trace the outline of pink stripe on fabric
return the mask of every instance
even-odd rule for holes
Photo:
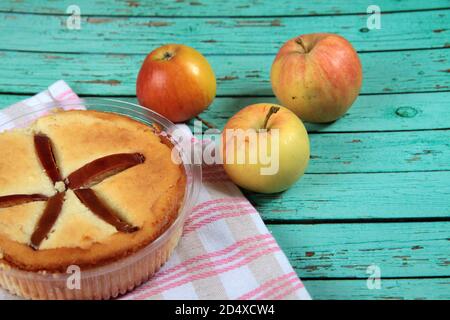
[[[206,201],[200,204],[195,206],[192,210],[192,212],[191,214],[199,210],[211,205],[219,203],[223,203],[245,201],[243,200],[246,200],[241,197],[232,197],[228,198],[220,198]]]
[[[62,92],[55,97],[56,100],[61,100],[67,95],[72,93],[75,94],[72,89],[70,89],[70,88]]]
[[[64,101],[77,98],[79,97],[74,93],[72,94],[68,95],[63,98],[65,99],[60,99],[57,101]]]
[[[210,176],[204,176],[202,177],[202,181],[206,182],[210,182],[223,181],[223,182],[227,181],[231,181],[229,177],[226,175],[215,175],[215,176],[208,177]]]
[[[264,255],[280,251],[280,247],[273,247],[256,253],[237,263],[233,265],[220,269],[213,270],[206,272],[200,274],[192,275],[182,280],[176,282],[145,293],[135,298],[138,299],[145,299],[149,297],[170,289],[181,286],[192,281],[198,280],[218,275],[222,273],[230,271],[238,268],[249,263],[254,260]]]
[[[213,172],[224,171],[224,169],[222,165],[220,164],[210,164],[212,165],[207,165],[203,166],[203,170],[206,172]]]
[[[231,180],[227,178],[223,178],[221,179],[208,179],[202,180],[203,183],[212,184],[222,184],[230,182]]]
[[[237,217],[250,214],[257,214],[256,210],[252,208],[252,209],[248,210],[244,210],[236,212],[224,213],[215,216],[209,217],[199,222],[192,225],[186,226],[184,230],[183,231],[183,235],[187,234],[213,222],[227,218]]]
[[[213,171],[203,172],[201,173],[205,176],[213,177],[214,176],[222,175],[226,175],[228,174],[224,171],[222,170],[220,171]]]
[[[254,245],[246,248],[229,257],[224,258],[214,261],[208,261],[198,265],[182,270],[175,274],[167,275],[167,277],[156,277],[155,280],[151,284],[151,286],[158,286],[165,282],[172,281],[194,272],[207,268],[212,268],[233,262],[241,258],[245,258],[249,254],[258,249],[271,246],[272,245],[276,245],[275,239],[267,239],[267,242],[261,242]]]
[[[281,291],[280,290],[284,289],[288,287],[289,289],[295,283],[300,283],[296,275],[295,278],[290,277],[290,278],[282,282],[282,283],[275,287],[269,290],[258,297],[255,299],[270,299],[270,298],[272,295],[277,293]]]
[[[218,175],[226,175],[226,172],[224,171],[218,171],[212,172],[214,171],[210,171],[206,172],[202,172],[202,174],[204,174],[206,176],[210,176],[210,177]]]
[[[203,171],[202,174],[203,178],[212,179],[217,177],[221,178],[223,177],[228,178],[228,176],[226,172],[222,170],[220,171],[214,171],[216,172],[211,171],[207,172]]]
[[[235,203],[231,205],[224,205],[216,206],[206,209],[188,217],[186,224],[192,223],[194,220],[198,220],[199,218],[203,218],[212,213],[214,213],[218,211],[233,210],[240,209],[252,209],[253,207],[247,202],[242,201],[242,203]]]
[[[217,174],[213,175],[204,175],[202,176],[202,180],[210,181],[217,180],[225,180],[229,179],[228,175],[224,174]]]
[[[305,286],[301,283],[299,283],[291,289],[287,291],[272,298],[274,300],[279,300],[296,291],[304,287]]]
[[[247,300],[261,292],[271,287],[279,281],[292,277],[294,275],[296,275],[295,272],[290,272],[292,273],[285,274],[279,277],[270,280],[266,282],[260,286],[247,293],[243,295],[238,298],[240,300]]]
[[[217,199],[213,202],[207,205],[203,206],[194,207],[193,211],[192,209],[191,217],[196,216],[193,214],[195,214],[200,211],[205,209],[216,208],[217,206],[221,206],[226,205],[229,203],[235,205],[245,204],[249,204],[249,202],[245,199],[239,198],[241,199],[236,198],[232,198],[228,199],[224,198],[222,199]]]
[[[218,257],[229,253],[252,242],[256,242],[267,239],[273,239],[272,235],[268,234],[263,234],[261,235],[253,236],[236,242],[233,244],[223,249],[213,252],[200,255],[189,259],[169,269],[160,272],[156,274],[155,279],[156,279],[170,273],[172,273],[184,267],[194,263],[199,262],[202,260]]]
[[[224,175],[222,176],[216,176],[210,177],[204,176],[202,179],[202,181],[207,182],[224,181],[231,181],[229,177]]]

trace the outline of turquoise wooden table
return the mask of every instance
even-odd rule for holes
[[[220,127],[239,109],[249,104],[262,101],[275,102],[269,79],[270,66],[279,47],[286,40],[303,33],[328,31],[338,33],[350,40],[358,51],[363,64],[364,78],[361,95],[345,117],[329,125],[307,125],[311,142],[311,160],[305,176],[291,190],[275,195],[245,193],[259,211],[315,299],[450,299],[450,41],[450,0],[408,1],[375,0],[381,11],[381,29],[367,28],[367,7],[375,1],[310,1],[286,0],[279,3],[271,0],[242,1],[172,0],[163,1],[123,0],[104,1],[100,0],[30,1],[0,1],[0,106],[6,106],[40,91],[55,80],[64,79],[82,96],[100,96],[135,101],[135,79],[141,63],[148,52],[163,44],[173,42],[191,45],[205,54],[216,72],[218,83],[218,96],[202,117]],[[67,27],[69,5],[75,4],[81,12],[80,29]],[[381,274],[381,288],[366,279]]]

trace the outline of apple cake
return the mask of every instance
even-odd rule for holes
[[[172,160],[172,145],[154,128],[124,116],[106,112],[73,110],[55,112],[40,118],[28,127],[0,133],[0,268],[4,270],[20,270],[28,273],[51,274],[66,273],[67,268],[74,265],[84,271],[114,263],[129,256],[150,244],[168,228],[177,216],[184,199],[186,176],[182,165]],[[98,298],[108,298],[123,293],[143,281],[149,272],[138,268],[128,272],[126,277],[121,276],[102,281],[120,281],[116,283],[99,283],[103,289],[96,293],[85,291],[70,293],[61,292],[61,297]],[[0,275],[0,285],[18,294],[33,298],[46,298],[50,297],[33,291],[33,283],[22,284],[20,280]],[[165,258],[159,257],[157,264],[161,265],[170,253],[164,253]],[[170,244],[169,252],[176,245],[177,239]],[[117,292],[110,292],[114,287]]]

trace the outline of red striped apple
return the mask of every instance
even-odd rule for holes
[[[314,33],[300,36],[287,41],[280,49],[273,63],[271,70],[271,82],[274,93],[283,106],[287,107],[294,112],[304,121],[323,123],[334,121],[346,113],[359,94],[362,82],[362,69],[360,61],[356,52],[348,41],[339,35],[326,33]]]
[[[210,65],[204,56],[193,48],[184,45],[176,44],[170,44],[158,48],[151,52],[146,58],[139,72],[136,85],[136,92],[139,103],[144,106],[161,114],[173,122],[182,122],[187,120],[196,116],[208,107],[212,102],[216,93],[216,81],[214,73]]]

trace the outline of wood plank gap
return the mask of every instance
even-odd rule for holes
[[[438,91],[419,91],[397,92],[391,92],[369,93],[360,93],[359,96],[395,95],[403,94],[407,95],[412,94],[437,94],[441,93],[450,92],[450,90],[440,90]],[[275,98],[274,95],[241,95],[217,94],[215,98],[231,98],[235,99],[244,98]],[[107,97],[122,98],[136,98],[136,95],[126,95],[122,94],[116,95],[112,94],[102,95],[82,94],[78,94],[79,97],[88,98],[103,98]],[[0,91],[0,95],[9,95],[28,96],[36,94],[36,92],[22,92],[4,91]]]
[[[312,14],[284,15],[232,15],[211,15],[205,16],[191,15],[187,16],[167,15],[118,15],[96,14],[82,14],[83,17],[115,18],[157,18],[168,19],[172,18],[181,19],[188,19],[192,18],[201,19],[233,18],[234,19],[251,19],[253,18],[258,19],[271,17],[276,18],[303,18],[324,17],[331,16],[329,17],[340,16],[363,16],[368,14],[365,12],[354,13],[334,13],[322,14],[318,13]],[[436,11],[449,10],[450,7],[440,7],[438,8],[418,9],[396,10],[382,11],[382,14],[389,14],[406,13],[423,12]],[[70,15],[64,12],[60,13],[56,13],[32,12],[22,11],[0,10],[0,13],[11,14],[36,15],[43,16],[68,16]]]
[[[324,281],[322,280],[329,281],[337,281],[335,280],[342,281],[365,280],[368,278],[366,277],[308,277],[302,276],[301,278],[302,280],[315,281]],[[381,277],[381,280],[405,280],[426,279],[450,279],[450,275],[442,275],[440,276],[415,276],[407,277],[409,276],[395,277]]]
[[[450,90],[426,91],[418,91],[396,92],[391,92],[369,93],[360,93],[359,96],[368,96],[387,95],[410,94],[424,94],[441,93],[450,92]],[[237,98],[235,99],[244,98],[276,98],[272,95],[240,95],[218,94],[215,98]],[[113,94],[115,93],[110,94],[106,93],[105,95],[91,95],[79,94],[78,97],[93,98],[103,98],[107,97],[120,98],[136,98],[136,95]],[[0,95],[12,95],[27,96],[34,95],[38,92],[24,92],[4,91],[0,91]]]
[[[411,132],[432,131],[445,131],[450,130],[450,128],[437,128],[435,129],[431,128],[427,128],[425,129],[415,129],[395,130],[373,130],[353,131],[335,131],[337,132],[331,131],[322,132],[320,131],[310,131],[307,133],[312,134],[347,134],[366,133],[378,133],[387,132],[391,133],[400,132]]]
[[[378,223],[376,224],[395,223],[413,223],[436,222],[450,222],[450,212],[448,217],[432,217],[390,218],[363,218],[351,219],[353,218],[345,219],[308,219],[304,220],[296,219],[285,220],[279,219],[263,219],[267,226],[274,225],[308,225],[331,224],[371,224]]]
[[[450,172],[450,170],[442,170],[439,169],[435,170],[409,170],[387,171],[368,171],[362,172],[364,171],[358,172],[306,172],[305,175],[341,175],[345,174],[349,175],[368,174],[396,174],[411,173],[415,173],[442,172]]]
[[[408,94],[431,93],[429,94],[435,93],[450,92],[450,90],[430,91],[425,90],[423,91],[407,91],[389,92],[367,93],[360,93],[359,96],[370,96],[387,95]],[[275,98],[275,96],[273,95],[264,95],[264,94],[256,96],[254,95],[236,95],[222,94],[218,94],[220,95],[216,95],[216,97],[221,98]],[[134,96],[123,96],[126,97],[136,97]]]
[[[90,51],[70,52],[61,51],[53,50],[45,50],[47,51],[36,50],[10,49],[0,48],[0,52],[18,52],[22,53],[53,54],[80,55],[108,55],[109,53],[94,52]],[[450,49],[449,45],[444,45],[440,47],[420,48],[411,48],[393,49],[371,50],[356,50],[360,54],[380,53],[393,52],[407,52],[420,51],[439,50],[443,50]],[[209,57],[215,56],[216,57],[241,57],[264,56],[270,56],[274,58],[275,54],[269,53],[253,53],[249,54],[245,53],[236,53],[231,54],[227,53],[205,53],[204,56]],[[115,55],[142,56],[146,55],[142,53],[130,52],[116,52],[110,54]]]

